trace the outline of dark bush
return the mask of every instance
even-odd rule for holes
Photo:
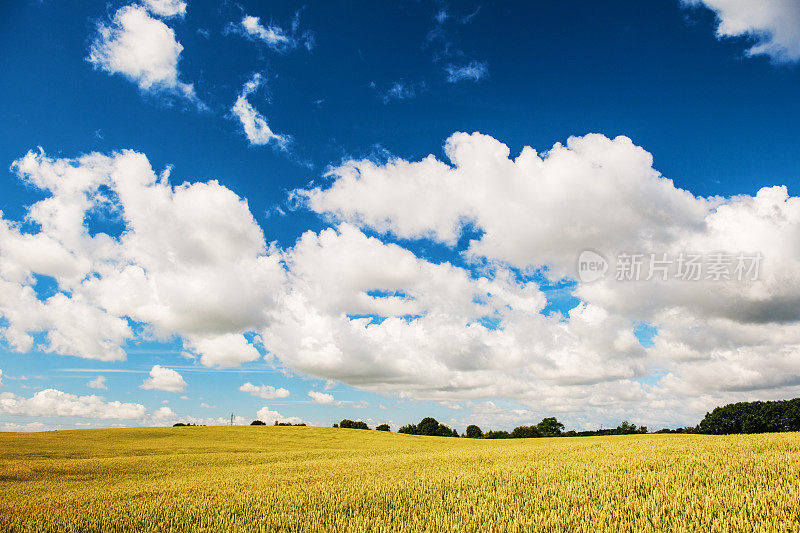
[[[378,431],[390,432],[390,426],[387,424],[381,424],[376,427],[377,432]]]
[[[254,426],[265,425],[266,425],[263,421],[259,420],[253,420],[250,425]]]
[[[343,419],[339,424],[339,428],[352,429],[362,429],[369,430],[369,428],[365,422],[361,421],[354,421],[347,419]]]
[[[500,431],[488,431],[485,433],[483,438],[490,439],[503,439],[512,438],[508,431],[498,430]]]
[[[510,435],[510,438],[532,438],[541,437],[542,435],[536,426],[520,426],[513,429]]]
[[[439,422],[431,417],[425,417],[417,425],[411,424],[403,426],[399,429],[399,433],[418,435],[433,436],[458,437],[458,432]]]

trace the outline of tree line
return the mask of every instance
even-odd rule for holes
[[[708,413],[698,425],[673,429],[661,429],[653,433],[691,433],[721,435],[726,434],[800,431],[800,397],[790,400],[741,402],[729,404],[719,407]],[[515,427],[512,431],[498,430],[489,430],[484,432],[478,425],[470,424],[463,435],[432,417],[426,417],[416,424],[408,424],[401,427],[399,433],[415,435],[495,439],[522,438],[619,435],[640,434],[648,433],[648,428],[624,421],[615,428],[609,428],[584,431],[565,431],[565,426],[554,417],[546,417],[539,424]],[[361,420],[344,419],[332,426],[338,428],[370,430],[369,426]],[[293,423],[275,421],[274,426],[306,426],[306,423]],[[376,431],[390,432],[390,426],[384,423],[377,426]],[[177,422],[174,427],[193,426],[196,424]],[[266,425],[262,420],[253,420],[250,425]]]
[[[733,403],[718,407],[708,413],[698,425],[673,429],[660,429],[654,433],[677,433],[722,434],[800,431],[800,398],[790,400],[762,402],[758,401]],[[463,435],[432,417],[426,417],[416,424],[410,424],[400,427],[399,433],[415,435],[495,439],[522,438],[620,435],[647,434],[649,428],[624,421],[615,428],[605,428],[583,431],[565,431],[565,426],[554,417],[548,417],[534,425],[516,427],[512,431],[498,430],[483,431],[478,425],[470,424]],[[333,427],[361,429],[370,429],[365,422],[345,419]],[[390,431],[388,424],[382,424],[375,428],[380,431]]]

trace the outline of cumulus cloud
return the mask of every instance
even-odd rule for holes
[[[279,412],[270,410],[267,405],[257,411],[257,419],[260,420],[266,424],[271,425],[275,423],[275,422],[297,424],[304,422],[300,417],[284,417]]]
[[[108,390],[108,386],[106,384],[106,380],[105,376],[99,375],[94,379],[86,383],[87,387],[95,389],[101,389]]]
[[[276,388],[272,386],[264,385],[257,386],[247,382],[240,387],[239,390],[264,399],[284,398],[289,396],[290,392],[284,388]]]
[[[746,51],[749,56],[766,55],[776,62],[797,62],[800,58],[800,4],[795,0],[768,0],[752,1],[730,0],[681,0],[685,6],[704,6],[716,13],[718,24],[716,33],[719,38],[746,37],[755,43]]]
[[[134,337],[129,321],[147,325],[147,334],[163,339],[176,335],[183,339],[185,349],[200,355],[200,362],[207,366],[229,366],[259,358],[259,353],[242,334],[264,327],[285,278],[278,254],[268,251],[261,228],[254,220],[245,201],[215,181],[170,186],[167,172],[157,177],[144,156],[128,150],[110,155],[90,154],[77,159],[50,159],[42,153],[30,153],[13,164],[13,171],[24,181],[50,195],[29,207],[27,218],[41,229],[33,233],[23,232],[19,224],[0,217],[0,313],[8,324],[1,333],[12,348],[24,352],[34,347],[33,332],[45,332],[42,350],[108,361],[126,359],[121,344]],[[88,212],[97,210],[119,220],[126,229],[117,236],[90,232],[85,222]],[[59,289],[57,293],[40,301],[35,292],[36,275],[52,277]]]
[[[287,149],[288,145],[291,141],[291,137],[284,135],[274,133],[263,116],[253,107],[247,99],[251,94],[257,90],[262,81],[261,75],[257,72],[244,86],[235,103],[231,110],[234,116],[238,118],[242,126],[246,136],[251,145],[265,145],[271,143],[283,150]]]
[[[15,163],[12,170],[28,184],[49,194],[28,208],[27,217],[36,229],[0,217],[0,312],[6,324],[2,336],[16,350],[37,349],[113,361],[124,357],[123,343],[144,327],[147,337],[182,339],[183,347],[207,366],[235,366],[266,354],[294,371],[367,389],[422,400],[463,403],[501,397],[517,404],[503,408],[531,417],[570,412],[579,424],[634,414],[655,423],[685,423],[719,402],[756,396],[765,399],[799,393],[800,313],[800,202],[783,187],[767,187],[752,195],[703,199],[679,188],[653,168],[651,155],[627,139],[590,135],[572,138],[541,154],[527,147],[514,159],[504,144],[485,135],[456,133],[446,142],[447,163],[431,156],[418,161],[348,161],[331,171],[331,184],[294,193],[309,207],[332,221],[335,227],[304,233],[291,248],[270,247],[244,200],[216,182],[170,185],[168,174],[156,175],[142,153],[90,154],[77,159],[54,159],[32,152]],[[623,282],[611,276],[589,283],[577,281],[573,292],[581,302],[568,312],[547,314],[547,279],[576,278],[576,256],[589,247],[612,260],[618,252],[745,251],[763,254],[762,275],[746,283],[723,280]],[[407,239],[429,239],[463,254],[459,264],[427,260],[404,247]],[[98,209],[118,218],[125,228],[118,236],[88,231],[87,212]],[[49,275],[59,288],[54,296],[36,297],[36,277]],[[643,320],[656,330],[647,348],[638,343],[636,327]],[[269,387],[246,384],[241,390],[252,394]],[[263,416],[273,422],[282,417],[266,408]],[[379,234],[394,234],[400,243],[385,242]],[[327,392],[308,397],[327,402]],[[459,249],[467,230],[472,239]]]
[[[144,380],[140,387],[149,390],[160,390],[170,392],[181,392],[186,388],[186,384],[183,378],[177,371],[154,364],[149,374],[149,378]]]
[[[185,16],[187,6],[186,2],[179,0],[145,0],[144,3],[148,10],[156,16],[168,18],[177,16],[181,17]]]
[[[447,81],[451,83],[457,83],[461,81],[479,81],[488,75],[488,68],[486,62],[475,61],[473,60],[466,64],[459,65],[453,64],[449,64],[445,67],[445,71],[447,74]]]
[[[46,389],[36,393],[30,398],[21,397],[11,393],[0,393],[0,413],[15,415],[41,417],[75,417],[97,419],[142,419],[147,411],[143,405],[116,401],[109,402],[97,395],[78,396],[53,389]]]
[[[570,138],[565,145],[558,143],[541,155],[528,146],[512,161],[508,147],[488,135],[456,133],[446,141],[445,152],[452,164],[443,163],[431,155],[415,163],[396,158],[382,165],[368,160],[348,161],[329,172],[334,181],[330,187],[296,192],[312,211],[408,239],[429,238],[450,245],[455,244],[465,227],[473,223],[483,234],[470,242],[468,253],[476,257],[489,257],[523,268],[531,265],[546,266],[558,275],[573,274],[577,253],[586,248],[606,250],[644,249],[646,245],[664,243],[684,227],[701,226],[712,202],[674,187],[671,180],[662,177],[652,166],[652,156],[625,137],[610,139],[598,134]]]
[[[547,300],[535,282],[520,280],[508,270],[500,267],[485,277],[473,277],[467,269],[425,261],[397,245],[384,243],[346,224],[335,229],[305,234],[287,257],[293,291],[286,297],[285,308],[263,334],[265,348],[293,369],[376,391],[393,391],[423,399],[466,398],[502,395],[519,396],[561,384],[600,382],[643,374],[643,349],[635,341],[630,323],[588,305],[573,309],[567,324],[560,317],[541,314]]]
[[[342,221],[406,239],[430,239],[454,248],[467,229],[475,234],[462,254],[481,268],[496,269],[487,279],[506,280],[505,290],[510,294],[515,276],[502,275],[507,264],[517,272],[538,271],[553,279],[576,278],[576,259],[583,249],[601,250],[612,262],[610,275],[593,283],[577,283],[574,293],[583,301],[558,324],[545,325],[536,311],[518,322],[510,321],[499,301],[495,313],[468,314],[464,304],[443,313],[423,303],[435,299],[446,284],[440,280],[419,296],[409,283],[373,284],[382,294],[370,293],[366,287],[349,286],[346,274],[331,292],[317,295],[313,282],[306,285],[307,299],[324,311],[386,317],[382,322],[367,322],[363,336],[391,327],[391,340],[436,316],[450,320],[425,327],[426,336],[405,338],[417,357],[428,360],[410,364],[402,348],[382,339],[369,355],[358,354],[356,346],[370,346],[369,340],[346,341],[359,330],[353,320],[332,333],[315,349],[326,355],[310,366],[326,368],[328,376],[350,383],[387,380],[382,386],[391,389],[389,374],[414,384],[414,396],[463,396],[468,382],[485,397],[512,397],[556,412],[588,404],[607,413],[614,409],[602,402],[605,395],[655,411],[690,409],[695,413],[747,391],[765,397],[797,391],[800,309],[800,251],[796,245],[800,223],[800,200],[789,196],[785,187],[767,187],[752,196],[701,198],[679,189],[652,167],[652,156],[623,136],[612,140],[598,134],[572,138],[542,154],[527,147],[513,160],[507,147],[489,136],[457,133],[445,145],[450,164],[430,156],[414,163],[395,158],[381,165],[370,161],[348,161],[331,171],[331,186],[297,192],[310,208],[335,221]],[[712,253],[722,251],[762,254],[761,275],[756,280],[676,280],[674,263],[666,280],[631,282],[615,279],[613,257],[622,252],[665,253],[674,258],[682,252]],[[348,248],[359,260],[345,267],[357,271],[356,264],[384,264],[373,257],[358,256],[354,230],[341,225],[337,239],[325,232],[294,247],[295,262],[308,250],[323,251],[322,241],[354,239]],[[357,360],[353,367],[366,368],[382,347],[392,351],[386,376],[337,376],[331,370],[343,360]],[[470,374],[452,363],[458,360],[444,348],[425,345],[444,331],[478,371]],[[643,319],[656,330],[652,346],[644,350],[626,325]],[[529,299],[516,299],[506,307],[517,312],[525,301],[534,310],[536,287],[529,287]],[[473,295],[475,301],[492,302],[467,284],[456,293]],[[635,380],[656,371],[662,376],[655,385],[643,385]],[[397,256],[384,269],[396,276],[405,269]],[[483,329],[480,315],[496,317],[495,327]],[[335,319],[312,315],[307,328]],[[413,318],[392,322],[392,312],[407,313]],[[402,372],[415,367],[426,370],[413,377]],[[447,387],[424,386],[426,376]],[[303,268],[293,265],[291,275],[304,275]],[[459,302],[456,297],[441,295],[442,302]],[[320,256],[318,264],[337,271]],[[359,270],[370,281],[370,266]],[[297,366],[311,361],[300,356]],[[498,299],[497,289],[485,292]],[[686,394],[695,397],[687,408]],[[420,278],[436,279],[426,271]]]
[[[176,418],[177,416],[175,412],[171,408],[164,406],[158,409],[152,413],[151,418],[158,420],[164,420],[168,421]]]
[[[115,13],[111,22],[98,24],[96,34],[91,42],[88,60],[97,68],[112,74],[120,74],[137,84],[142,91],[146,92],[177,95],[199,104],[193,85],[180,81],[178,64],[183,47],[176,39],[174,31],[163,22],[150,16],[145,7],[133,4],[121,8]],[[164,9],[175,4],[174,2],[152,2],[151,9]]]
[[[323,404],[334,404],[335,400],[334,396],[330,394],[311,390],[308,393],[308,395],[314,403]]]

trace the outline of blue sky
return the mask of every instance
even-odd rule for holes
[[[0,236],[1,326],[32,335],[29,346],[0,334],[1,422],[7,430],[149,424],[191,419],[210,423],[234,413],[247,423],[258,414],[325,425],[346,417],[399,426],[430,414],[462,429],[469,421],[504,429],[554,414],[576,429],[628,419],[651,426],[688,424],[722,400],[791,397],[800,383],[795,303],[798,157],[800,35],[790,27],[800,9],[777,1],[747,8],[723,1],[457,3],[429,2],[299,4],[154,0],[150,2],[6,2],[0,9],[6,23],[0,34],[0,157],[8,169],[0,183],[0,212],[12,229]],[[121,149],[145,155],[156,175],[168,168],[171,187],[217,181],[195,212],[161,211],[167,229],[135,229],[118,178],[97,177],[82,222],[87,238],[104,233],[121,245],[111,260],[31,215],[30,207],[51,196],[63,199],[62,215],[74,199],[47,178],[57,162],[96,152],[124,165]],[[584,245],[603,253],[764,252],[766,270],[756,285],[688,286],[582,284],[567,270]],[[155,243],[178,243],[191,228],[208,228],[205,246],[243,256],[254,253],[237,231],[264,244],[253,263],[227,268],[216,255],[213,276],[178,249],[167,249],[169,276],[143,257]],[[37,234],[70,257],[92,263],[74,279],[20,251],[18,243]],[[68,306],[82,304],[131,332],[112,337],[88,317],[70,321],[17,298],[27,286],[41,303],[64,294],[64,316],[82,317]],[[229,287],[223,308],[208,325],[181,302],[204,301],[210,285]],[[34,395],[51,388],[67,395],[47,399],[66,404],[61,417],[32,408]],[[152,292],[119,282],[121,271],[141,266]],[[287,389],[290,394],[264,398],[239,390],[244,383]],[[235,103],[262,121],[262,144],[247,130]],[[173,371],[160,389],[140,387],[156,365]],[[212,355],[211,330],[217,350],[236,335],[238,362]],[[118,24],[125,12],[157,33],[146,37]],[[517,159],[526,146],[538,151],[544,175]],[[115,417],[113,401],[135,405],[136,417]],[[244,283],[240,277],[262,260],[276,263]],[[181,46],[176,62],[158,66],[168,46]],[[164,299],[172,279],[187,281],[173,301]],[[101,337],[108,352],[86,353],[92,335]],[[487,295],[460,301],[451,285]],[[140,235],[136,243],[122,243],[123,232]],[[482,137],[450,137],[456,132],[481,132]],[[86,385],[101,375],[107,390]],[[74,403],[95,405],[83,417]],[[783,185],[787,195],[759,193]],[[350,183],[345,176],[354,169],[363,178]],[[15,164],[32,150],[31,165]]]

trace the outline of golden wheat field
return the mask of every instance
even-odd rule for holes
[[[298,427],[183,427],[0,434],[0,531],[73,532],[100,531],[656,531],[800,531],[800,433],[743,436],[655,435],[574,438],[479,440],[412,436],[346,429]]]

